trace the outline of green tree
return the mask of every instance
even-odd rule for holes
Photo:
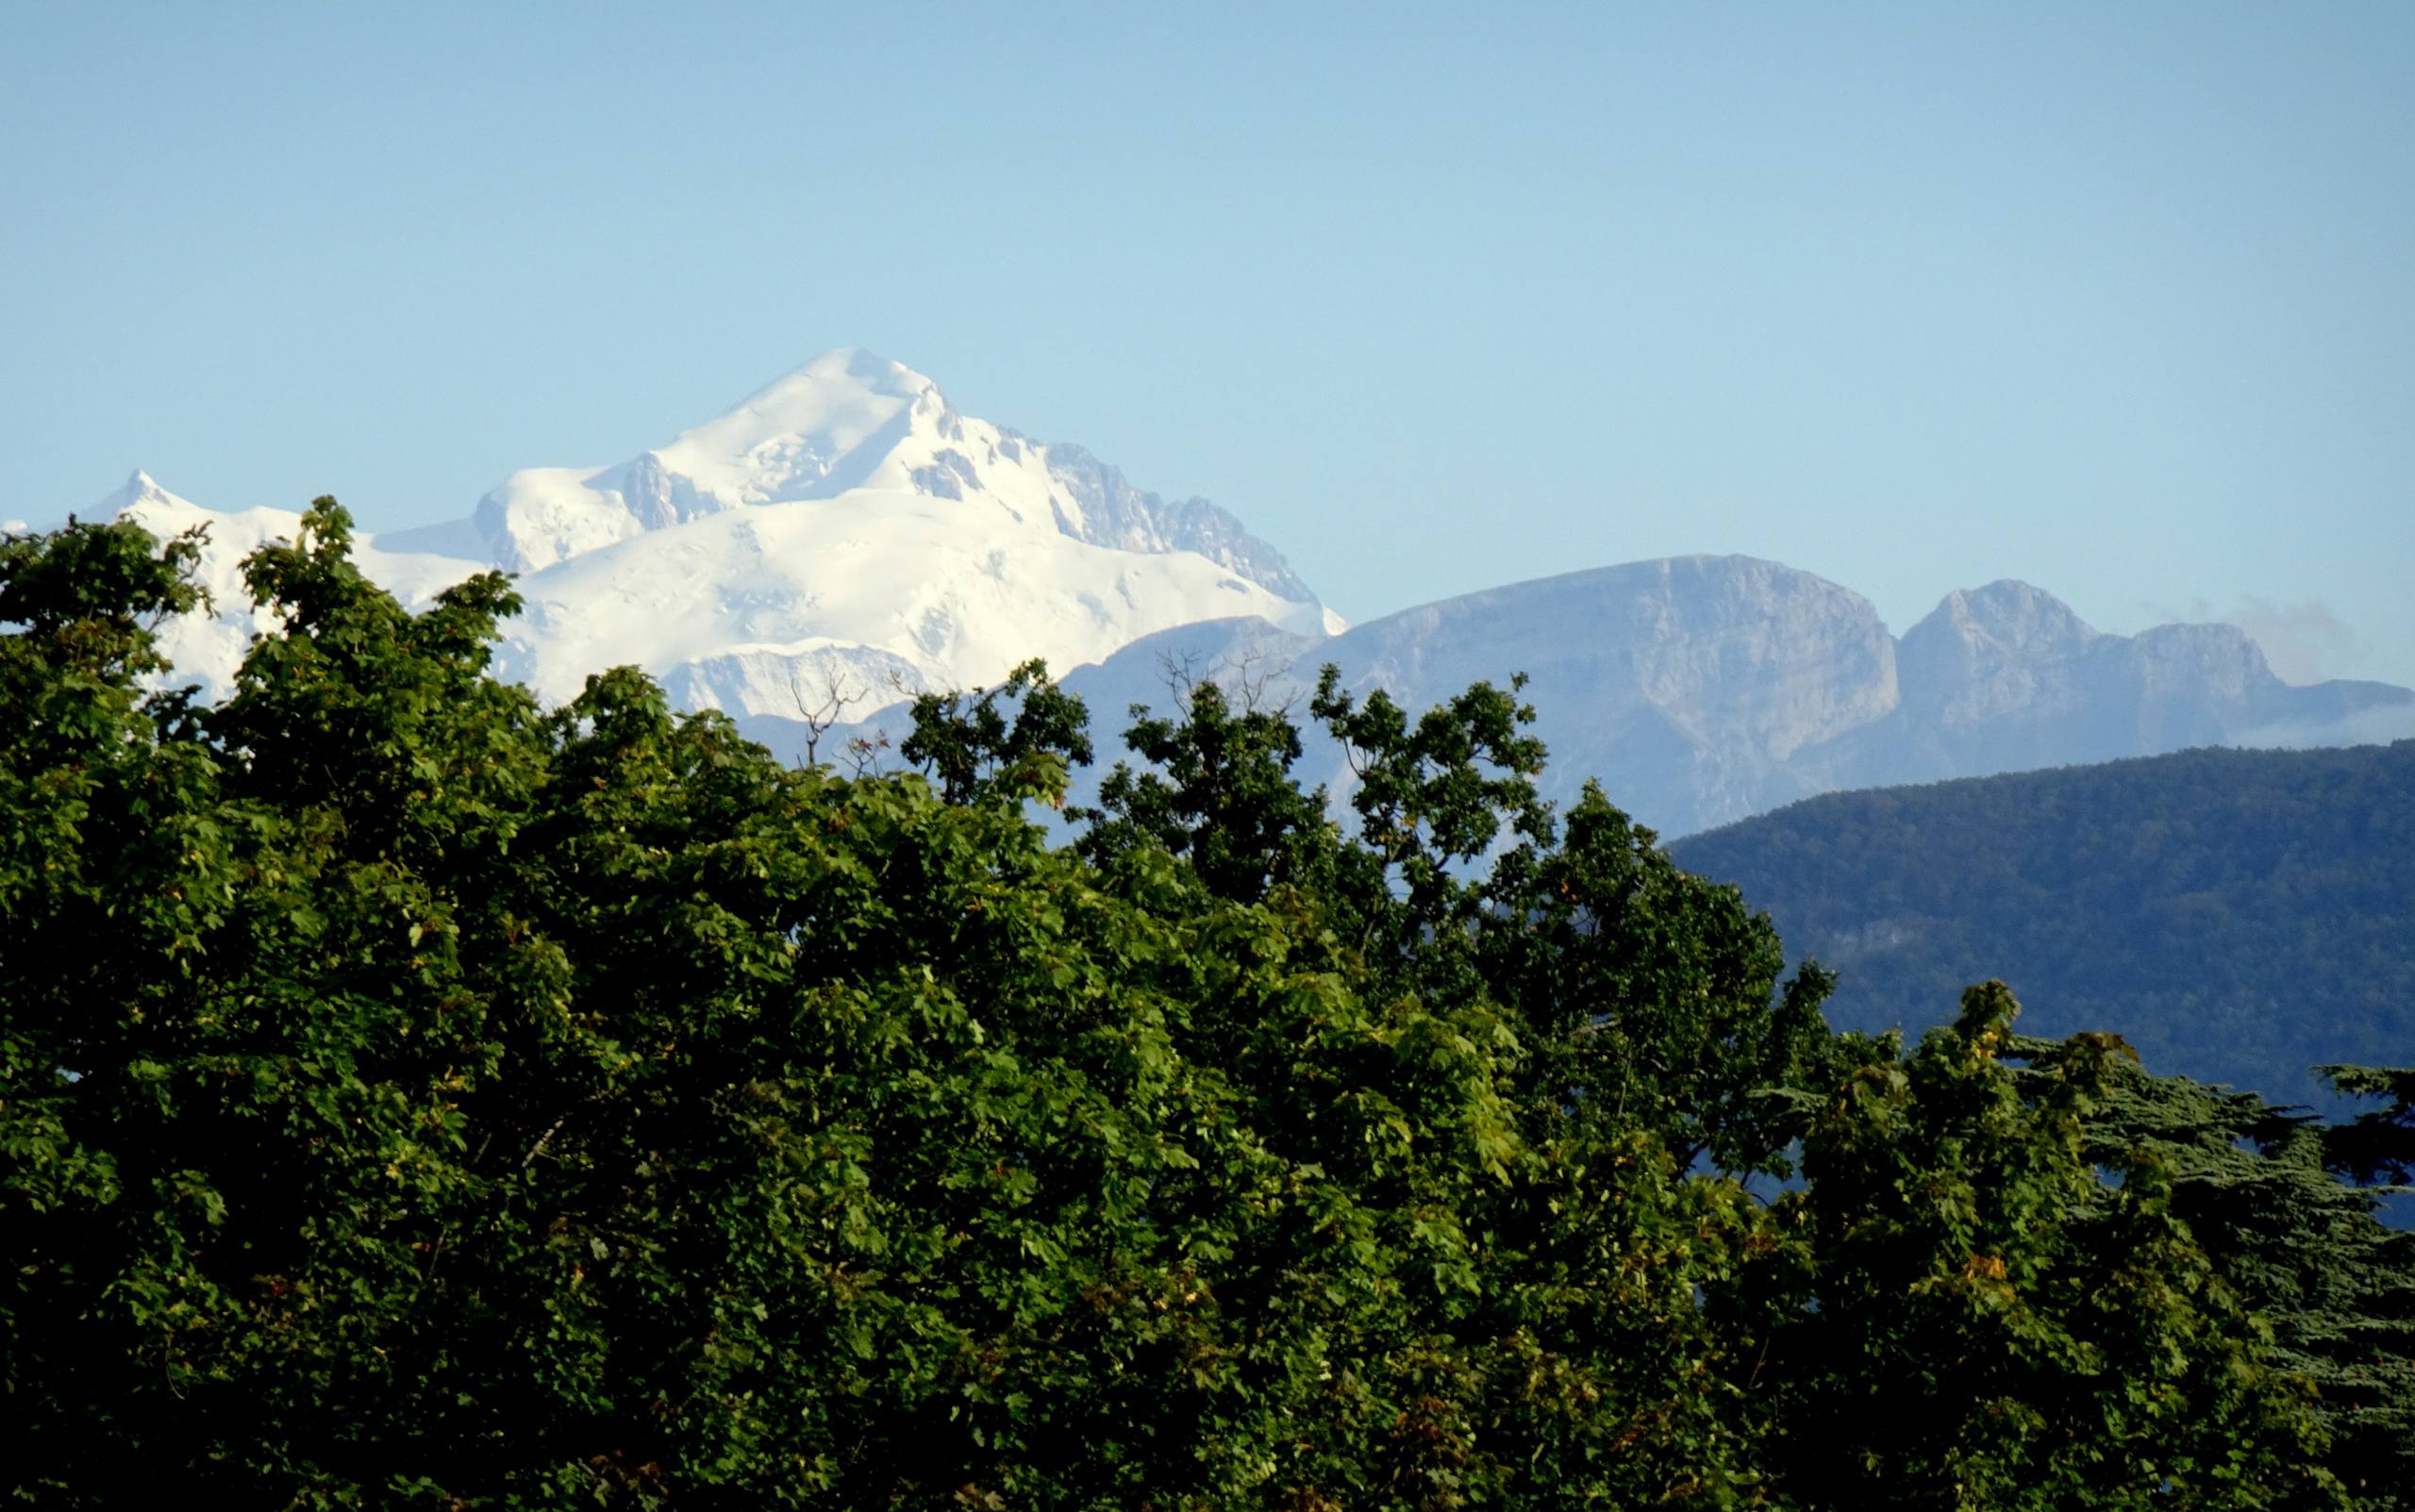
[[[2377,1192],[2350,1183],[2403,1173],[2409,1151],[2402,1101],[2341,1125],[2326,1125],[2304,1109],[2276,1106],[2258,1095],[2147,1072],[2130,1056],[2114,1055],[2104,1062],[2101,1091],[2083,1126],[2089,1156],[2107,1165],[2151,1158],[2169,1175],[2172,1205],[2223,1279],[2271,1324],[2275,1339],[2273,1364],[2312,1383],[2331,1442],[2323,1462],[2365,1504],[2378,1510],[2405,1506],[2415,1481],[2415,1233],[2388,1229],[2377,1220]],[[2406,1072],[2325,1067],[2342,1089],[2389,1096],[2408,1084]],[[2054,1076],[2070,1048],[2057,1042],[2021,1038],[2007,1048],[2042,1078]]]
[[[542,760],[527,696],[482,675],[495,614],[510,606],[499,578],[472,579],[414,620],[358,577],[341,512],[324,500],[305,517],[303,540],[252,559],[252,585],[290,623],[256,644],[233,700],[197,717],[182,697],[139,695],[158,659],[132,624],[193,602],[178,579],[192,554],[121,525],[9,543],[1,609],[32,630],[8,640],[11,680],[34,715],[9,731],[8,931],[6,1106],[42,1117],[38,1138],[9,1140],[8,1186],[30,1199],[11,1219],[10,1377],[43,1404],[9,1473],[22,1497],[124,1500],[173,1464],[198,1486],[281,1486],[308,1504],[360,1485],[361,1466],[390,1467],[415,1433],[413,1347],[426,1322],[430,1257],[473,1210],[460,1092],[493,1058],[485,1020],[499,991],[479,959],[497,858]]]
[[[2384,1107],[2361,1111],[2347,1124],[2327,1128],[2323,1136],[2324,1165],[2364,1185],[2404,1187],[2415,1181],[2415,1069],[2330,1064],[2313,1068],[2338,1092],[2357,1098],[2383,1100]]]
[[[1286,720],[1198,690],[1176,718],[1148,720],[1070,847],[1028,820],[1090,750],[1081,706],[1029,663],[999,689],[924,702],[908,753],[935,777],[786,770],[718,715],[678,716],[643,674],[611,670],[549,713],[486,665],[508,584],[477,576],[411,615],[358,573],[341,511],[325,500],[246,571],[275,618],[222,706],[146,691],[157,619],[193,606],[192,547],[107,525],[0,542],[0,1351],[15,1433],[0,1481],[16,1502],[74,1509],[150,1505],[164,1479],[205,1500],[308,1507],[1441,1508],[2325,1505],[2313,1420],[2174,1213],[2163,1162],[2091,1153],[2103,1058],[2075,1049],[2018,1083],[1997,1062],[2010,1005],[1990,993],[1911,1057],[1824,1033],[1815,968],[1786,978],[1774,934],[1732,890],[1688,876],[1595,790],[1559,817],[1534,797],[1542,755],[1513,681],[1417,717],[1324,679],[1312,710],[1353,757],[1355,834],[1291,780],[1300,738]],[[1765,1207],[1740,1178],[1787,1169],[1799,1138],[1807,1187]]]
[[[2319,1461],[2323,1441],[2307,1387],[2266,1360],[2266,1327],[2223,1282],[2174,1207],[2172,1171],[2147,1151],[2099,1149],[2088,1133],[2123,1048],[2108,1037],[2079,1037],[2062,1045],[2025,1084],[2002,1064],[2017,1005],[2000,982],[1966,991],[1961,1017],[1901,1059],[1889,1047],[1846,1079],[1814,1122],[1804,1150],[1807,1187],[1778,1203],[1768,1357],[1745,1382],[1769,1410],[1780,1485],[1803,1505],[1971,1508],[2347,1506],[2349,1501]]]
[[[1283,710],[1234,706],[1225,690],[1212,679],[1191,683],[1179,719],[1154,716],[1145,706],[1134,706],[1123,743],[1144,766],[1120,760],[1102,781],[1097,807],[1068,809],[1068,818],[1086,826],[1074,841],[1078,854],[1105,871],[1130,855],[1159,851],[1184,861],[1208,893],[1240,903],[1257,903],[1277,883],[1334,894],[1344,848],[1327,820],[1324,789],[1303,790],[1291,772],[1303,753],[1300,732]],[[1369,868],[1352,891],[1368,896],[1381,882]]]
[[[934,775],[947,803],[966,805],[989,793],[1061,802],[1070,766],[1090,764],[1093,754],[1087,732],[1088,713],[1080,699],[1064,692],[1048,677],[1043,661],[1034,658],[1018,665],[997,688],[918,694],[909,708],[913,730],[900,745],[900,754]]]

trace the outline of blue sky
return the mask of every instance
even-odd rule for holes
[[[339,494],[374,529],[459,515],[514,467],[622,460],[830,346],[865,345],[931,374],[963,411],[1090,447],[1159,491],[1206,494],[1238,511],[1353,619],[1526,576],[1671,553],[1737,551],[1786,560],[1861,590],[1900,631],[1953,588],[2026,577],[2115,631],[2177,616],[2243,618],[2267,635],[2284,670],[2415,680],[2415,10],[2405,6],[1320,7],[76,7],[0,4],[0,516],[50,519],[109,490],[134,466],[218,508]]]

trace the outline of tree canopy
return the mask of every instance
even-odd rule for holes
[[[111,523],[0,540],[0,1367],[13,1429],[0,1488],[39,1507],[151,1506],[162,1487],[233,1504],[458,1508],[2347,1507],[2322,1378],[2251,1273],[2261,1241],[2194,1234],[2178,1141],[2116,1138],[2117,1048],[2014,1041],[2010,994],[1990,983],[1919,1046],[1828,1031],[1819,968],[1787,972],[1775,932],[1729,888],[1684,872],[1597,788],[1561,815],[1535,797],[1543,756],[1513,678],[1418,716],[1324,681],[1309,711],[1354,753],[1349,826],[1291,779],[1296,729],[1210,685],[1132,727],[1127,761],[1065,845],[1028,817],[1089,755],[1086,712],[1030,665],[1002,688],[929,700],[903,751],[936,776],[789,768],[624,668],[551,711],[487,670],[509,583],[486,574],[408,614],[351,563],[347,518],[325,499],[247,578],[275,618],[222,706],[156,690],[151,625],[192,605],[190,547]],[[2405,1093],[2340,1158],[2387,1173]]]

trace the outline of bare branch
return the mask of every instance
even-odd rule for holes
[[[1159,651],[1158,658],[1161,680],[1167,689],[1176,713],[1189,706],[1192,693],[1200,680],[1198,653],[1188,649],[1181,651]]]
[[[870,736],[859,735],[849,738],[845,744],[845,752],[852,768],[852,775],[859,779],[878,773],[881,754],[891,749],[891,741],[885,729],[875,728]]]
[[[851,683],[842,672],[825,664],[818,666],[818,685],[808,690],[804,678],[792,670],[788,676],[792,700],[807,729],[805,765],[818,766],[818,743],[823,735],[844,719],[847,709],[869,697],[871,687],[858,681]]]

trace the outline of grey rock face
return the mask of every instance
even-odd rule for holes
[[[2298,730],[2320,744],[2323,725],[2340,725],[2364,711],[2405,706],[2407,691],[2378,684],[2331,683],[2301,688],[2282,682],[2246,634],[2228,624],[2171,624],[2127,638],[2096,632],[2058,601],[2029,585],[2007,581],[1947,595],[1937,609],[1905,634],[1900,650],[1902,706],[1886,719],[1843,739],[1832,754],[1840,787],[1866,787],[2096,762],[2218,743],[2270,743],[2268,732]]]
[[[1258,703],[1302,709],[1322,664],[1332,663],[1360,694],[1380,688],[1414,713],[1483,680],[1503,683],[1521,671],[1551,758],[1545,792],[1564,802],[1591,776],[1641,821],[1673,839],[1824,791],[2106,760],[2208,744],[2349,742],[2376,711],[2415,729],[2415,692],[2381,684],[2335,682],[2302,689],[2280,682],[2248,637],[2229,625],[2168,625],[2131,638],[2097,633],[2051,594],[2013,581],[1956,592],[1897,641],[1863,597],[1816,575],[1756,558],[1698,557],[1649,561],[1523,583],[1413,608],[1324,640],[1286,635],[1258,621],[1228,621],[1165,631],[1062,680],[1089,701],[1102,747],[1110,752],[1135,701],[1168,710],[1187,679],[1245,684]],[[1344,797],[1352,780],[1342,753],[1307,730],[1300,776]],[[902,732],[902,709],[866,721]],[[1098,773],[1076,780],[1085,802]]]
[[[1553,751],[1550,789],[1567,798],[1591,775],[1648,823],[1689,828],[1718,822],[1706,816],[1750,812],[1829,786],[1800,754],[1882,717],[1898,703],[1896,646],[1873,606],[1857,594],[1813,575],[1756,558],[1694,557],[1644,562],[1529,582],[1424,606],[1355,628],[1321,651],[1357,690],[1383,687],[1412,708],[1448,697],[1472,682],[1526,672],[1539,733]]]
[[[2098,636],[2062,603],[2026,584],[2002,579],[1984,588],[1949,593],[1935,611],[1907,633],[1900,644],[1899,668],[1905,704],[1927,720],[1968,723],[2051,699],[2056,672],[2082,656]]]
[[[690,478],[666,471],[659,455],[647,451],[609,474],[611,483],[622,495],[625,506],[645,530],[664,529],[720,508],[718,502],[700,496]]]
[[[1121,472],[1073,443],[1056,442],[1044,448],[1049,474],[1079,508],[1054,507],[1057,523],[1063,533],[1091,544],[1140,552],[1193,551],[1285,598],[1300,603],[1314,603],[1317,597],[1274,547],[1250,534],[1236,516],[1202,498],[1167,500],[1131,486]],[[1023,440],[1008,432],[1010,442]]]

